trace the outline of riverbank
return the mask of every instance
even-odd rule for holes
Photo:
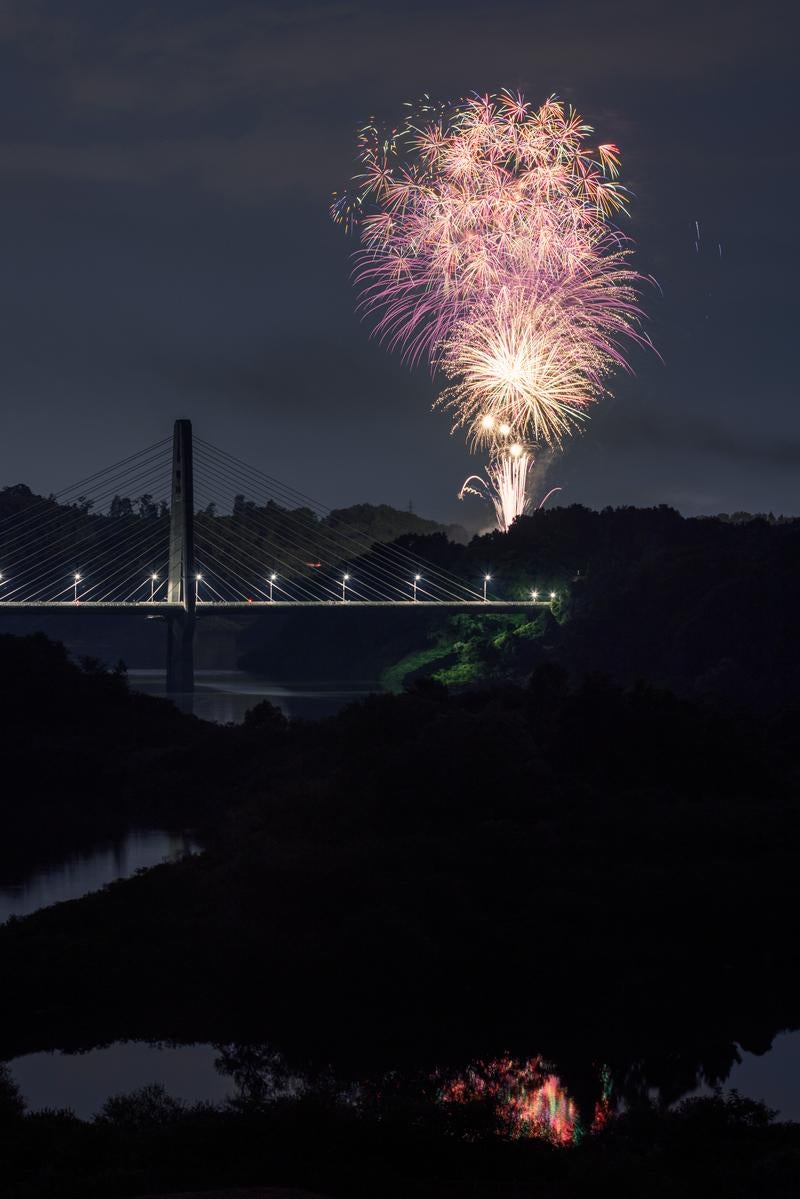
[[[528,686],[454,696],[429,683],[404,696],[373,696],[320,723],[294,722],[262,704],[239,729],[217,729],[171,757],[172,779],[190,797],[196,780],[212,817],[207,853],[114,885],[105,892],[40,913],[0,930],[0,965],[18,981],[2,1002],[3,1053],[7,1056],[38,1049],[88,1047],[121,1039],[279,1043],[290,1054],[391,1067],[541,1049],[557,1060],[657,1060],[676,1054],[676,1072],[691,1090],[711,1059],[730,1063],[734,1042],[764,1048],[778,1029],[797,1026],[798,957],[790,927],[800,856],[800,822],[795,804],[796,752],[788,727],[686,702],[643,685],[625,691],[595,677],[575,686],[553,666],[536,672]]]

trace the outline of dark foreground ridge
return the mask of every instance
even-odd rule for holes
[[[253,709],[243,727],[210,727],[127,690],[123,677],[63,666],[60,684],[46,695],[47,722],[30,718],[40,700],[32,688],[27,716],[17,698],[12,736],[18,763],[28,763],[28,790],[3,789],[6,820],[31,807],[41,822],[81,814],[96,820],[103,794],[115,810],[118,780],[128,817],[136,796],[178,796],[184,820],[195,801],[209,851],[0,928],[0,968],[15,984],[2,993],[2,1052],[88,1046],[125,1038],[275,1042],[287,1051],[348,1065],[398,1067],[511,1051],[627,1062],[633,1057],[667,1055],[690,1087],[699,1071],[724,1076],[736,1041],[762,1049],[777,1029],[797,1025],[798,950],[792,929],[800,854],[795,713],[765,717],[681,699],[642,683],[625,690],[596,675],[572,682],[558,665],[540,666],[527,685],[454,695],[430,681],[401,696],[373,696],[318,724],[291,723],[266,702]],[[10,663],[59,656],[58,648],[36,641],[0,643],[7,678]],[[85,729],[79,763],[55,754],[72,721]],[[106,722],[93,727],[83,716],[101,707]]]
[[[315,1084],[294,1099],[248,1085],[224,1108],[185,1108],[156,1089],[110,1101],[100,1119],[83,1123],[68,1113],[22,1114],[11,1085],[0,1103],[0,1183],[10,1196],[103,1196],[282,1182],[332,1196],[563,1196],[585,1193],[790,1195],[798,1164],[797,1128],[772,1124],[762,1108],[738,1099],[698,1101],[671,1113],[648,1102],[651,1087],[665,1104],[728,1076],[739,1045],[762,1052],[778,1030],[800,1027],[795,917],[800,858],[798,787],[797,523],[685,521],[670,511],[593,513],[569,508],[519,522],[505,538],[479,538],[465,548],[425,536],[425,552],[464,569],[492,564],[512,597],[530,581],[560,591],[555,607],[526,617],[475,614],[421,625],[413,612],[391,629],[365,623],[356,642],[290,615],[278,628],[252,621],[240,635],[255,670],[261,653],[335,670],[338,657],[406,692],[371,696],[323,722],[289,722],[267,702],[255,707],[240,728],[209,725],[128,688],[125,670],[71,657],[46,637],[0,637],[3,785],[0,794],[0,862],[6,877],[136,825],[193,827],[206,852],[0,927],[0,1059],[40,1049],[83,1049],[123,1039],[213,1042],[233,1062],[280,1059]],[[582,1114],[598,1109],[601,1071],[630,1110],[571,1151],[503,1135],[485,1102],[442,1110],[425,1079],[499,1057],[548,1059]]]
[[[245,1099],[215,1108],[208,1105],[184,1106],[155,1086],[109,1100],[94,1121],[81,1121],[66,1111],[24,1115],[16,1094],[0,1074],[0,1183],[7,1199],[106,1199],[110,1196],[160,1199],[174,1193],[193,1199],[326,1199],[472,1199],[476,1194],[494,1199],[570,1199],[574,1196],[610,1195],[670,1199],[677,1193],[689,1196],[723,1195],[791,1199],[800,1165],[800,1125],[774,1123],[765,1107],[736,1097],[691,1100],[668,1112],[645,1103],[611,1123],[601,1136],[588,1136],[578,1148],[564,1149],[536,1140],[509,1141],[492,1132],[492,1111],[483,1102],[447,1111],[420,1096],[393,1092],[349,1103],[324,1090],[298,1099],[261,1103]],[[249,1189],[266,1177],[275,1182],[275,1187]]]

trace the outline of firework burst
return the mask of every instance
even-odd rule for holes
[[[599,393],[602,379],[608,368],[607,358],[592,341],[576,335],[575,323],[562,310],[556,297],[538,305],[522,294],[504,292],[478,308],[469,317],[458,322],[443,349],[441,365],[444,376],[454,382],[442,392],[437,402],[454,411],[454,427],[464,427],[473,446],[498,447],[498,431],[506,428],[515,436],[556,446],[586,417],[586,410]]]
[[[524,447],[558,446],[587,418],[590,407],[604,394],[612,369],[625,366],[625,342],[645,339],[639,330],[638,275],[629,263],[630,245],[609,220],[626,209],[625,192],[618,180],[620,160],[616,145],[591,145],[592,128],[552,96],[536,110],[519,94],[503,92],[437,107],[427,99],[393,129],[370,123],[358,134],[361,169],[350,190],[334,200],[332,215],[362,237],[354,272],[362,311],[372,317],[378,337],[413,363],[425,360],[447,383],[438,401],[453,411],[454,428],[464,428],[472,446],[489,450],[491,484],[502,487],[501,526],[507,528],[507,503],[513,495],[517,515],[526,510],[529,453],[511,459],[506,450],[508,433]]]

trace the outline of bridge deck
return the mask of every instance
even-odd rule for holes
[[[227,612],[246,612],[254,610],[312,608],[335,609],[381,608],[474,609],[496,611],[529,609],[540,606],[550,606],[550,600],[506,601],[477,599],[472,601],[386,600],[349,600],[211,601],[199,601],[196,606],[196,612],[223,610]],[[42,610],[101,611],[135,610],[143,613],[168,615],[183,610],[183,605],[179,603],[140,601],[37,601],[0,601],[0,612],[9,610],[38,611]]]

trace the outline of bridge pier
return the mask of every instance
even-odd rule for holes
[[[174,427],[170,527],[169,568],[167,584],[167,601],[178,606],[168,616],[167,640],[166,689],[169,694],[193,693],[194,687],[194,663],[195,601],[194,527],[192,427],[190,420],[176,420]]]
[[[166,676],[166,690],[169,695],[191,694],[194,689],[194,616],[189,620],[184,612],[170,613],[167,619]]]

